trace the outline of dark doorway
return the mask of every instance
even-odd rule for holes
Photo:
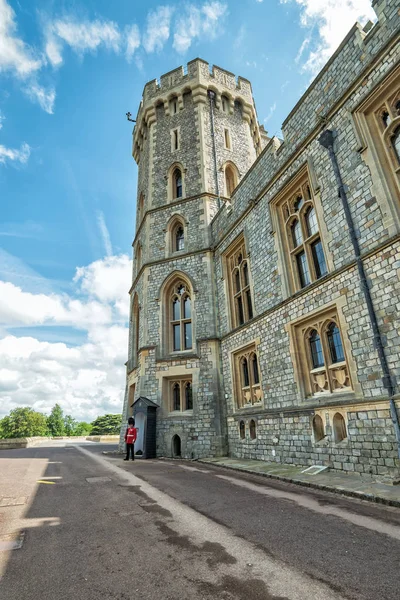
[[[172,440],[172,447],[173,457],[180,457],[181,455],[181,438],[177,435],[175,435]]]

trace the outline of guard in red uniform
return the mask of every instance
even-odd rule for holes
[[[126,444],[126,458],[123,460],[128,461],[129,459],[130,452],[132,460],[134,460],[134,444],[137,438],[137,430],[135,427],[135,421],[133,417],[128,418],[128,426],[124,437]]]

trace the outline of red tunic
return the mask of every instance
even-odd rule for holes
[[[137,429],[131,426],[127,428],[125,435],[125,442],[128,444],[132,444],[136,441],[137,437]]]

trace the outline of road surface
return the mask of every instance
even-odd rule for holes
[[[213,598],[224,600],[398,600],[400,587],[400,510],[302,488],[195,462],[168,460],[124,462],[120,456],[102,454],[110,445],[54,443],[36,448],[0,452],[0,575],[0,597],[5,600],[177,600],[207,600]]]

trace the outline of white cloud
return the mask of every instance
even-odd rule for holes
[[[111,256],[94,262],[87,266],[77,268],[74,283],[80,283],[81,288],[81,292],[92,298],[96,298],[99,302],[112,305],[120,317],[127,318],[129,313],[128,292],[130,284],[132,263],[127,255],[122,255],[118,256]]]
[[[25,78],[41,68],[42,62],[31,48],[16,36],[17,28],[14,11],[6,0],[0,0],[0,71],[8,71],[21,78]]]
[[[1,112],[0,110],[0,128],[1,130],[3,126],[3,122],[5,119],[5,117]]]
[[[73,17],[57,20],[47,24],[47,32],[46,53],[48,58],[53,66],[59,66],[62,62],[62,49],[64,44],[68,45],[76,52],[81,55],[88,51],[94,52],[101,46],[118,53],[120,49],[121,35],[117,24],[112,21],[99,21],[101,20],[77,22]]]
[[[155,10],[150,12],[147,17],[147,22],[146,31],[143,40],[144,49],[149,53],[156,51],[160,51],[169,38],[170,34],[170,26],[173,9],[169,6],[160,6]]]
[[[218,25],[227,13],[227,4],[217,1],[206,3],[199,7],[190,4],[186,9],[186,14],[177,20],[174,36],[173,46],[176,51],[180,53],[186,52],[191,45],[194,39],[205,36],[212,39],[218,35]]]
[[[126,50],[125,55],[128,62],[130,62],[135,52],[140,46],[140,34],[139,29],[137,25],[133,24],[134,25],[128,26],[125,30],[125,34]]]
[[[92,420],[98,415],[107,412],[121,412],[125,382],[125,372],[124,363],[127,358],[129,296],[127,292],[130,283],[132,263],[126,255],[108,257],[78,269],[74,278],[75,290],[74,296],[48,293],[29,293],[9,282],[0,282],[0,324],[6,332],[0,343],[0,416],[19,406],[28,406],[49,413],[55,402],[59,402],[65,412],[79,419]],[[36,325],[59,326],[70,326],[86,331],[87,341],[71,348],[63,342],[52,343],[36,339],[32,335],[20,337],[6,331],[12,327]]]
[[[264,119],[264,123],[266,123],[270,120],[276,109],[276,102],[273,102],[275,103],[271,106],[270,106],[268,115]]]
[[[25,92],[31,100],[38,103],[43,110],[49,114],[53,114],[54,110],[54,105],[56,94],[54,87],[46,91],[43,87],[39,85],[35,82],[31,82],[25,89]]]
[[[111,256],[113,253],[111,241],[109,232],[107,227],[105,221],[104,215],[102,211],[99,211],[97,215],[97,220],[104,246],[105,251],[107,256]]]
[[[24,164],[28,161],[30,155],[31,147],[26,143],[22,143],[20,150],[8,148],[0,144],[0,163],[4,164],[7,160],[12,161],[18,162]]]
[[[309,54],[303,66],[304,70],[310,72],[312,76],[316,75],[335,51],[356,21],[364,23],[369,20],[377,20],[369,0],[315,0],[280,0],[282,4],[294,1],[301,7],[301,25],[306,28],[316,28],[319,39]],[[299,60],[305,49],[304,45],[309,35],[300,48],[298,55]]]

